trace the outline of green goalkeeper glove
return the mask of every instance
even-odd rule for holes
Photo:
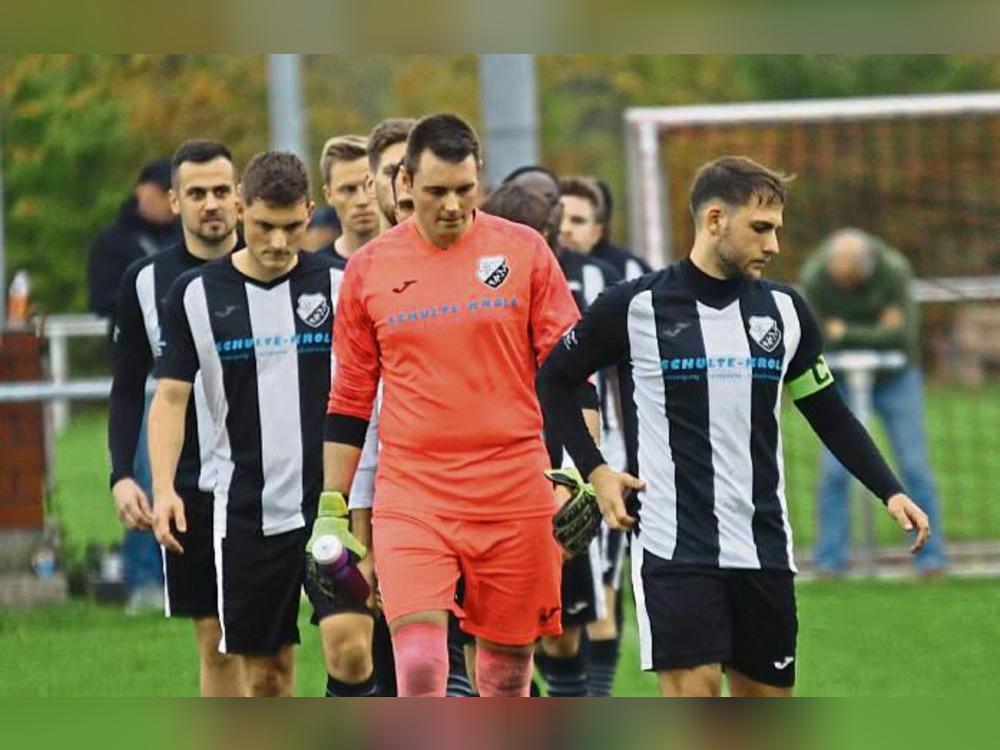
[[[325,491],[320,495],[318,513],[312,528],[312,534],[306,545],[306,552],[311,556],[313,545],[316,540],[325,535],[332,535],[336,537],[343,547],[353,553],[359,561],[367,555],[367,548],[349,531],[348,514],[348,506],[344,496],[341,492]]]
[[[570,498],[554,515],[552,520],[554,537],[572,556],[585,551],[599,530],[602,518],[593,487],[585,482],[576,468],[550,470],[545,472],[546,477],[555,484],[567,487],[571,494]]]

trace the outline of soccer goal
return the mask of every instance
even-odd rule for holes
[[[743,154],[796,177],[790,188],[781,240],[782,253],[769,265],[768,276],[795,284],[804,261],[830,231],[847,226],[859,227],[885,239],[911,259],[917,280],[913,291],[921,303],[923,366],[928,377],[927,408],[931,461],[936,470],[944,515],[944,535],[952,540],[989,541],[990,548],[1000,550],[1000,509],[987,500],[1000,478],[1000,298],[1000,92],[743,103],[699,106],[629,108],[625,114],[631,247],[657,267],[684,256],[692,245],[693,227],[686,201],[690,182],[699,164],[723,154]],[[816,479],[815,444],[785,440],[790,489],[800,501],[812,495]],[[809,503],[800,503],[801,517],[792,519],[808,547],[814,523]],[[879,539],[891,539],[888,528],[879,528]]]

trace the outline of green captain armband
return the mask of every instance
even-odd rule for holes
[[[793,380],[786,383],[791,398],[796,401],[811,395],[825,388],[834,382],[833,375],[821,354],[810,368]]]

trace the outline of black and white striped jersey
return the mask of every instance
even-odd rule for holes
[[[166,306],[165,349],[155,368],[157,376],[191,382],[199,370],[215,428],[213,455],[216,463],[215,526],[216,535],[246,534],[271,536],[299,528],[313,520],[322,486],[322,448],[326,398],[330,387],[332,322],[343,272],[318,255],[301,252],[296,266],[288,273],[267,283],[248,278],[234,267],[230,256],[207,264],[198,271],[181,276],[171,290]]]
[[[552,354],[542,370],[543,379],[572,381],[627,356],[634,384],[634,401],[638,415],[638,469],[647,486],[641,497],[639,542],[655,555],[679,566],[795,570],[786,501],[779,418],[781,383],[802,383],[808,372],[810,384],[799,389],[800,396],[813,393],[833,382],[821,361],[821,332],[803,300],[792,288],[763,280],[716,280],[702,273],[688,260],[617,286],[601,296]],[[564,441],[585,476],[603,460],[599,452],[564,433]]]
[[[165,301],[171,285],[183,273],[201,267],[205,261],[193,255],[182,242],[155,255],[138,260],[127,269],[119,289],[118,308],[113,336],[114,372],[109,411],[109,445],[112,466],[111,485],[126,476],[132,476],[136,447],[145,407],[145,383],[161,350],[161,323]],[[212,424],[200,378],[196,374],[192,398],[187,409],[184,441],[175,479],[175,491],[190,501],[200,492],[211,492],[214,487],[214,472],[211,460]]]

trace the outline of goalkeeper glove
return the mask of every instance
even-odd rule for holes
[[[572,555],[576,555],[586,550],[590,542],[599,531],[602,517],[593,487],[584,481],[576,468],[550,470],[545,472],[546,477],[555,484],[567,487],[571,494],[570,498],[554,515],[552,520],[554,538]]]
[[[336,537],[343,547],[355,555],[358,562],[367,555],[367,548],[349,531],[348,514],[348,506],[344,495],[340,492],[326,491],[320,495],[318,513],[317,517],[313,524],[311,536],[306,545],[306,552],[311,555],[313,545],[316,540],[325,535],[332,535]]]

